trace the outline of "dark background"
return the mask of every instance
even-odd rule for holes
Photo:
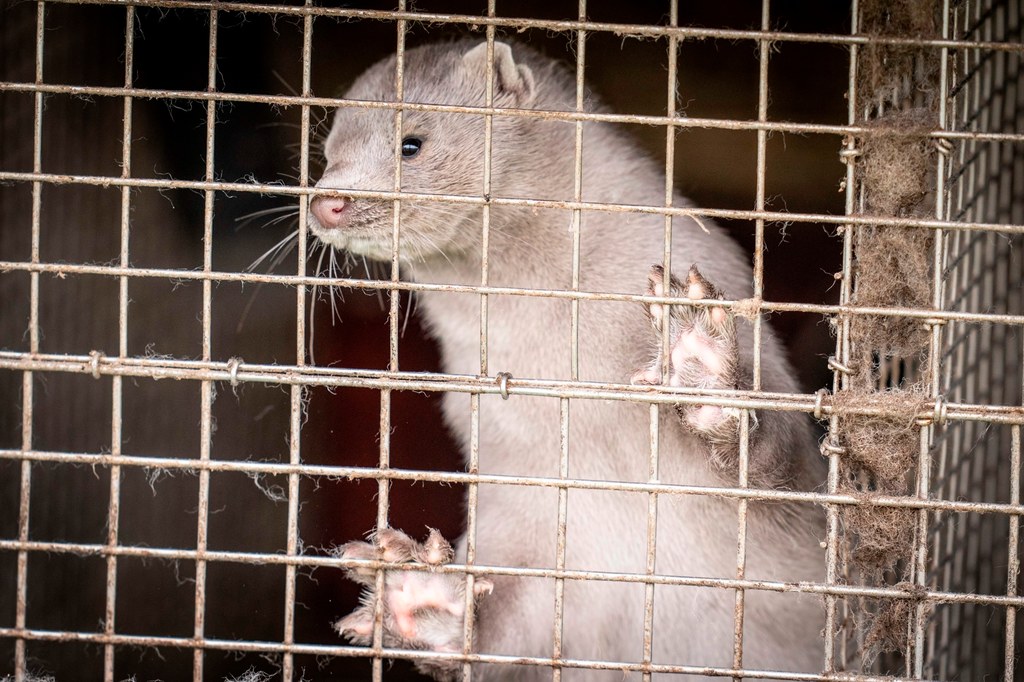
[[[217,48],[218,90],[231,93],[292,94],[301,88],[302,18],[220,12]],[[286,364],[296,361],[294,288],[220,283],[213,290],[213,359]],[[124,7],[47,4],[44,83],[119,86],[124,84]],[[299,109],[237,103],[218,106],[214,162],[218,180],[296,183]],[[43,117],[42,170],[47,173],[120,174],[123,98],[46,95]],[[688,116],[749,120],[757,117],[758,47],[754,41],[708,40],[682,41],[679,51],[680,106]],[[111,379],[76,374],[36,373],[32,448],[45,451],[100,453],[111,450]],[[781,42],[773,46],[769,75],[771,120],[845,124],[848,51],[838,46]],[[43,185],[41,261],[116,264],[120,246],[120,189]],[[106,276],[40,277],[41,350],[46,353],[117,353],[117,280]],[[677,134],[675,172],[679,188],[702,207],[754,209],[756,133],[687,129]],[[205,91],[207,80],[208,11],[137,8],[134,53],[135,87]],[[30,539],[104,544],[110,471],[62,464],[33,464]],[[198,477],[127,466],[122,472],[121,545],[195,548]],[[199,457],[199,383],[125,379],[123,453],[140,456]],[[277,641],[282,638],[285,572],[283,567],[212,563],[208,565],[207,637]],[[28,627],[91,632],[103,631],[105,559],[33,552],[29,554]],[[125,558],[118,561],[117,633],[185,637],[193,635],[193,564]],[[834,214],[843,213],[838,136],[773,134],[768,141],[767,190],[769,209]],[[134,100],[132,176],[199,180],[204,178],[206,109],[202,102]],[[198,191],[133,189],[130,256],[133,266],[202,269],[203,197]],[[616,112],[665,113],[667,41],[592,33],[587,46],[587,80]],[[312,388],[302,435],[303,462],[371,466],[378,461],[379,394],[372,390]],[[833,303],[839,298],[832,274],[840,268],[841,241],[827,225],[770,225],[765,230],[766,299]],[[213,458],[288,461],[289,389],[255,384],[217,387]],[[201,358],[201,283],[132,278],[129,284],[129,353]],[[284,552],[288,503],[272,500],[243,474],[211,474],[209,548],[218,550]],[[299,532],[304,553],[318,555],[362,535],[375,524],[377,483],[302,478]],[[377,297],[349,291],[335,320],[325,299],[315,305],[312,323],[316,364],[380,369],[387,366],[387,315]],[[317,19],[313,31],[312,90],[316,96],[337,96],[364,68],[395,50],[395,22]],[[298,204],[286,197],[217,193],[214,210],[213,270],[240,272],[295,228],[294,221],[242,220],[257,210]],[[392,465],[458,471],[462,460],[441,423],[436,396],[393,393]],[[297,585],[296,642],[334,645],[340,642],[329,625],[354,607],[358,590],[337,571],[301,571]],[[390,523],[417,535],[431,525],[452,539],[460,533],[463,489],[431,484],[393,485]],[[786,341],[805,390],[813,391],[831,381],[824,362],[834,343],[821,316],[779,313],[770,320]],[[36,5],[5,0],[0,18],[0,80],[34,82]],[[33,93],[0,92],[0,171],[32,170]],[[103,649],[95,644],[28,642],[31,670],[66,680],[102,679]],[[0,183],[0,261],[27,261],[30,255],[31,184]],[[772,27],[798,32],[849,33],[849,8],[843,3],[789,0],[772,2]],[[192,650],[118,647],[115,678],[186,680],[191,674]],[[28,351],[28,274],[0,271],[0,349]],[[759,1],[680,2],[680,26],[759,29]],[[21,372],[0,371],[0,449],[22,446]],[[596,21],[665,24],[668,8],[660,2],[588,2],[588,17]],[[0,458],[0,538],[17,539],[20,461]],[[437,351],[411,316],[398,345],[402,370],[437,370]],[[211,651],[204,656],[208,680],[278,668],[272,657]],[[368,661],[296,656],[296,669],[308,679],[365,679]],[[576,20],[575,2],[498,2],[498,15]],[[0,551],[0,627],[14,627],[16,553]],[[530,30],[514,36],[566,59],[576,35]],[[483,14],[485,2],[421,2],[420,11]],[[658,158],[664,157],[664,130],[634,126],[636,138]],[[451,28],[411,24],[408,45],[452,34]],[[733,220],[724,226],[751,252],[753,223]],[[14,642],[1,640],[0,676],[12,671]],[[385,673],[389,679],[413,675],[408,664],[397,662]],[[274,271],[296,272],[294,251]],[[287,487],[287,479],[269,477],[261,485]]]

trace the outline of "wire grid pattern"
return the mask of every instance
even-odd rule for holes
[[[996,515],[956,517],[935,515],[929,528],[930,560],[928,576],[932,584],[969,592],[1018,594],[1019,518]],[[1020,502],[1021,429],[1004,429],[981,424],[955,423],[942,436],[935,463],[935,496]],[[944,330],[941,366],[943,392],[953,400],[1020,405],[1022,397],[1021,366],[1024,361],[1024,340],[1018,327],[953,325]],[[1016,610],[966,606],[938,608],[930,624],[927,674],[940,679],[983,679],[1005,672],[1006,679],[1013,679]],[[948,235],[943,256],[946,306],[953,309],[980,308],[1019,312],[1024,306],[1021,287],[1024,276],[1020,235],[1003,239],[991,234],[967,235],[955,232]],[[948,113],[951,128],[1020,129],[1024,121],[1024,91],[1021,87],[1021,57],[999,56],[964,49],[953,54],[953,92]],[[1007,149],[978,147],[969,143],[955,146],[948,171],[949,200],[944,210],[951,218],[985,215],[1002,222],[1020,221],[1024,208],[1019,200],[1024,174],[1021,156]],[[1020,3],[974,3],[960,5],[951,17],[953,35],[1019,40],[1022,32]]]
[[[986,118],[1002,82],[1009,83],[1024,48],[1009,19],[1021,13],[1015,0],[1000,14],[968,2],[945,10],[950,20],[942,39],[890,38],[881,40],[938,50],[962,58],[947,84],[959,90],[935,141],[953,145],[949,168],[939,168],[949,199],[930,221],[856,216],[852,166],[847,185],[847,216],[768,211],[765,204],[766,140],[772,131],[833,135],[850,145],[862,128],[853,107],[846,126],[779,122],[768,120],[770,45],[777,40],[845,45],[851,54],[850,93],[854,89],[857,51],[867,37],[772,31],[767,0],[763,1],[761,30],[740,31],[678,27],[675,2],[664,27],[589,23],[584,1],[574,22],[499,18],[491,1],[487,16],[423,15],[401,7],[395,12],[233,3],[142,1],[130,4],[97,2],[125,7],[124,87],[60,85],[45,80],[46,2],[37,3],[35,82],[0,82],[0,92],[30,93],[34,97],[33,160],[31,171],[0,170],[0,180],[32,188],[31,258],[0,263],[0,272],[28,273],[30,286],[28,351],[0,351],[0,370],[22,373],[22,445],[0,455],[21,465],[18,537],[0,539],[0,551],[17,555],[15,627],[0,627],[0,636],[15,641],[15,676],[28,672],[27,642],[76,640],[104,647],[104,680],[120,679],[114,650],[127,645],[190,649],[194,680],[204,679],[204,657],[210,649],[280,654],[283,680],[298,679],[292,658],[301,654],[373,658],[373,679],[383,678],[385,658],[438,658],[442,654],[384,649],[378,621],[373,648],[309,644],[294,639],[296,571],[301,568],[354,566],[354,562],[303,553],[298,535],[301,478],[339,476],[378,481],[378,527],[387,527],[390,483],[407,480],[467,484],[469,549],[466,564],[439,569],[473,576],[514,575],[552,578],[556,583],[556,627],[551,656],[514,662],[552,667],[555,680],[563,667],[619,669],[638,673],[675,672],[767,679],[832,679],[843,659],[830,644],[838,640],[837,604],[852,595],[920,600],[915,661],[908,663],[908,677],[951,677],[966,671],[977,644],[990,642],[978,624],[993,622],[983,613],[998,612],[1006,679],[1012,679],[1014,613],[1024,603],[1013,580],[1002,583],[978,570],[999,565],[984,553],[1007,547],[1012,576],[1015,569],[1019,500],[1021,345],[1020,261],[1019,244],[1024,225],[1016,184],[1008,191],[990,178],[1006,176],[1001,148],[1021,178],[1019,147],[1024,141],[1019,121]],[[934,495],[926,473],[918,497],[876,498],[874,504],[918,510],[925,521],[963,515],[989,527],[976,533],[967,524],[937,524],[930,537],[932,553],[921,542],[916,555],[943,578],[931,583],[917,573],[923,592],[844,584],[834,560],[839,534],[835,509],[863,501],[837,491],[835,454],[827,492],[756,490],[747,487],[748,410],[790,410],[827,418],[833,414],[825,395],[760,392],[760,355],[755,353],[754,390],[715,395],[681,389],[660,391],[581,381],[578,372],[578,308],[580,300],[651,301],[637,295],[586,292],[579,289],[579,230],[581,212],[594,210],[664,214],[668,262],[671,217],[743,218],[755,221],[754,290],[762,313],[787,311],[833,316],[841,320],[864,314],[916,317],[933,326],[933,357],[941,358],[942,390],[920,420],[945,424],[938,463],[928,442],[922,444],[922,469],[934,473]],[[574,35],[577,66],[577,111],[545,112],[407,104],[362,104],[392,109],[397,130],[406,111],[433,110],[481,114],[487,123],[484,190],[480,196],[418,195],[402,192],[398,175],[392,192],[352,192],[353,197],[390,200],[396,205],[390,278],[378,280],[315,277],[306,273],[305,230],[308,197],[317,193],[309,174],[312,107],[353,104],[311,95],[309,67],[314,16],[390,20],[396,27],[398,101],[402,101],[402,64],[407,23],[425,21],[484,26],[491,49],[498,29],[533,27]],[[523,205],[572,210],[575,241],[573,285],[566,291],[522,290],[489,286],[486,256],[478,286],[429,285],[398,280],[399,205],[401,201],[456,202],[482,205],[485,257],[490,206]],[[842,298],[837,306],[763,300],[764,227],[771,220],[796,223],[920,225],[936,231],[942,246],[938,310],[852,308],[848,303],[851,274],[850,231],[846,231]],[[400,291],[439,290],[480,294],[480,319],[486,322],[489,296],[498,294],[564,298],[572,301],[573,371],[569,381],[504,377],[488,365],[486,323],[481,324],[479,377],[403,372],[399,361]],[[494,116],[535,116],[576,122],[576,197],[565,202],[486,198],[490,171],[490,124]],[[224,14],[239,11],[299,17],[304,25],[302,90],[294,96],[243,95],[217,91],[217,29]],[[587,120],[665,127],[667,166],[664,206],[639,207],[581,201],[582,130]],[[550,487],[558,490],[558,556],[553,570],[474,564],[475,488],[482,483]],[[569,489],[627,490],[648,497],[648,569],[640,575],[571,570],[565,568],[566,503]],[[386,291],[390,308],[388,368],[380,371],[320,367],[305,362],[307,287],[320,284]],[[680,402],[743,409],[739,486],[715,488],[658,483],[658,407]],[[795,584],[745,578],[746,504],[751,500],[788,500],[822,504],[829,510],[829,569],[826,583]],[[477,474],[479,397],[484,394],[548,396],[561,400],[561,476],[547,478]],[[225,182],[217,177],[214,149],[217,104],[228,102],[300,107],[302,141],[298,182],[294,185]],[[757,131],[757,202],[752,210],[701,209],[672,206],[675,130],[690,127]],[[657,501],[659,495],[710,495],[735,499],[739,508],[736,573],[732,579],[660,575],[653,571]],[[213,214],[220,192],[268,193],[296,197],[299,208],[298,271],[279,275],[214,270]],[[219,282],[263,282],[295,286],[295,364],[271,365],[215,360],[211,349],[212,289]],[[662,117],[583,112],[587,38],[596,32],[620,32],[665,38],[668,48],[667,113]],[[650,482],[580,481],[567,476],[570,401],[596,399],[647,402],[651,410]],[[827,629],[821,676],[743,669],[742,631],[746,590],[795,591],[825,597]],[[645,584],[644,660],[637,662],[567,660],[561,654],[562,593],[565,580],[601,580]],[[733,668],[651,664],[655,585],[693,585],[732,590],[735,595],[735,639]],[[695,37],[750,41],[759,50],[758,120],[698,119],[678,116],[676,42]],[[454,391],[470,393],[473,431],[466,472],[433,472],[397,469],[390,465],[391,397],[397,391]],[[120,176],[60,175],[42,170],[44,96],[67,92],[123,102],[122,164]],[[314,386],[371,388],[380,393],[380,447],[378,467],[312,466],[299,458],[304,390]],[[67,184],[117,187],[121,196],[120,255],[116,264],[90,265],[46,262],[40,251],[43,188]],[[209,550],[210,474],[225,471],[281,475],[287,478],[287,545],[284,554]],[[38,321],[40,276],[47,274],[85,274],[111,278],[118,283],[118,355],[84,349],[78,354],[41,353]],[[132,61],[136,7],[170,7],[209,15],[208,87],[204,91],[136,89]],[[121,430],[124,381],[133,377],[176,378],[200,385],[201,440],[197,458],[134,457],[124,446]],[[156,467],[199,474],[196,547],[180,549],[131,546],[119,538],[121,480],[126,467]],[[218,460],[211,451],[213,394],[216,383],[285,385],[291,394],[289,463]],[[111,452],[69,452],[36,450],[33,411],[36,378],[51,372],[109,377],[112,389]],[[119,633],[116,621],[118,563],[127,557],[176,559],[195,564],[193,635],[187,638]],[[29,525],[34,467],[42,462],[93,465],[109,477],[106,542],[97,544],[32,540]],[[286,586],[282,635],[277,642],[215,638],[207,635],[207,570],[218,562],[284,565]],[[107,566],[103,625],[97,631],[69,632],[26,627],[30,556],[44,552],[103,557]],[[132,175],[133,107],[139,98],[191,99],[206,108],[205,174],[201,180],[155,180]],[[195,189],[203,194],[203,262],[201,270],[132,267],[130,260],[132,188]],[[201,282],[202,357],[196,359],[129,356],[128,348],[130,283],[146,278]],[[474,661],[510,663],[508,658],[471,652],[472,621],[467,621],[462,655],[467,679]],[[1012,480],[1009,491],[982,498],[964,485]],[[960,551],[963,537],[1009,538],[966,552]],[[927,604],[942,604],[934,619],[923,618]],[[849,357],[840,333],[837,363]],[[762,314],[755,319],[755,347],[759,348]]]

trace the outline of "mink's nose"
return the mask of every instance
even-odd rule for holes
[[[310,205],[310,209],[323,228],[328,229],[336,229],[341,227],[346,220],[346,215],[350,202],[342,197],[322,196],[314,198]]]

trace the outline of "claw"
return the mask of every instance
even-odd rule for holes
[[[403,532],[389,528],[383,528],[375,534],[374,540],[379,548],[381,560],[397,563],[407,562],[412,559],[416,543]]]
[[[355,541],[347,543],[337,550],[336,555],[342,559],[352,559],[375,560],[379,557],[377,547],[364,542]],[[356,582],[365,586],[372,586],[375,581],[375,570],[371,568],[359,567],[347,568],[348,576]]]
[[[483,578],[475,578],[473,589],[475,598],[479,598],[491,594],[493,591],[494,587],[492,582]]]
[[[430,528],[428,538],[419,549],[414,551],[414,555],[417,560],[435,566],[442,565],[451,562],[454,556],[454,552],[450,544],[441,534],[437,529]]]
[[[687,297],[693,299],[723,299],[724,295],[702,275],[694,263],[688,273],[688,284]],[[730,322],[728,311],[721,307],[714,307],[705,309],[708,319],[722,332],[726,332],[725,326]]]
[[[368,643],[369,639],[372,635],[373,627],[373,619],[372,612],[363,607],[335,622],[334,628],[339,634],[356,643]]]
[[[664,285],[664,268],[660,265],[652,265],[648,275],[648,287],[645,295],[652,296],[665,296]],[[661,331],[667,306],[662,304],[650,304],[646,309],[652,325],[656,330]],[[682,285],[676,277],[670,274],[669,297],[682,297]]]

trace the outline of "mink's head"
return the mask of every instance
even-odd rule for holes
[[[354,103],[338,107],[325,147],[327,167],[316,187],[338,190],[337,194],[316,196],[311,203],[310,228],[318,238],[334,247],[375,259],[390,260],[395,202],[388,197],[360,197],[357,192],[393,192],[478,198],[474,201],[439,201],[414,197],[402,199],[400,256],[404,262],[424,262],[443,257],[449,260],[479,244],[482,207],[479,198],[485,196],[486,115],[471,111],[418,109],[418,105],[441,105],[446,107],[479,108],[487,104],[486,79],[491,56],[486,42],[462,41],[427,45],[406,51],[402,61],[402,101],[413,106],[399,111],[386,105],[396,102],[396,56],[389,57],[366,70],[343,96]],[[538,156],[553,156],[553,138],[565,138],[571,146],[571,125],[497,114],[491,116],[490,196],[538,196]],[[568,74],[556,63],[523,46],[493,42],[491,106],[500,109],[567,108],[572,103],[558,102],[538,87],[539,77],[556,81],[564,91]]]

